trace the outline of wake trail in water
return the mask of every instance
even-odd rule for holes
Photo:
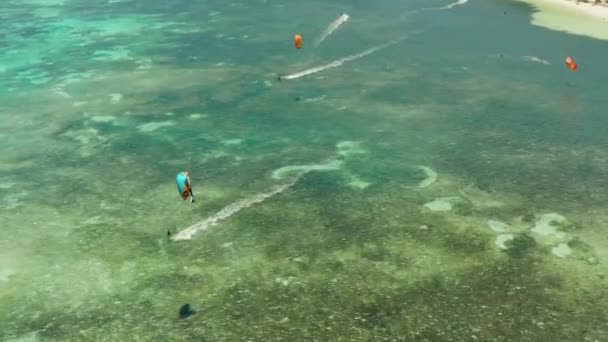
[[[330,35],[334,33],[339,27],[347,21],[350,19],[349,15],[342,13],[339,17],[330,24],[316,41],[315,40],[314,46],[317,47]]]
[[[467,0],[458,0],[453,3],[449,4],[448,5],[436,8],[424,8],[421,10],[447,10],[452,8],[456,6],[463,5],[469,1]]]
[[[191,240],[196,234],[207,230],[227,219],[241,210],[262,202],[275,195],[285,192],[295,184],[305,175],[313,171],[331,171],[340,169],[342,163],[340,160],[333,158],[322,164],[300,165],[294,165],[282,167],[273,172],[272,178],[279,180],[287,178],[288,174],[295,174],[289,181],[278,186],[267,192],[261,193],[239,200],[228,205],[215,214],[180,231],[171,239],[176,240]],[[357,153],[352,151],[349,153]]]
[[[549,61],[536,56],[522,56],[521,58],[526,61],[528,61],[546,65],[550,65],[550,63]]]
[[[508,61],[521,61],[532,62],[544,65],[551,65],[551,62],[545,59],[535,56],[528,55],[524,56],[513,56],[501,53],[495,53],[497,54],[492,54],[488,55],[488,58],[492,59],[496,59]]]
[[[356,54],[345,57],[326,64],[307,69],[302,71],[287,75],[283,76],[279,76],[279,80],[290,80],[300,78],[305,76],[323,71],[332,68],[339,67],[345,63],[353,61],[361,58],[388,47],[397,43],[402,40],[408,38],[406,36],[377,46]]]
[[[191,240],[197,233],[204,232],[242,210],[265,201],[271,197],[286,191],[299,181],[302,177],[311,172],[326,171],[335,171],[340,169],[343,164],[339,157],[345,157],[350,154],[362,153],[358,147],[358,143],[350,141],[343,141],[336,144],[338,150],[336,156],[331,158],[320,164],[298,165],[288,165],[280,168],[273,171],[272,178],[278,180],[289,179],[289,180],[267,192],[261,193],[239,200],[228,205],[216,213],[203,220],[196,223],[180,231],[170,239],[174,240]]]
[[[191,240],[197,233],[205,231],[216,225],[235,214],[241,210],[252,206],[252,205],[260,203],[273,196],[281,193],[287,190],[295,184],[299,180],[302,175],[300,175],[291,181],[281,185],[268,192],[257,194],[230,204],[211,216],[202,221],[196,223],[178,232],[173,238],[173,240]]]
[[[411,10],[400,15],[399,20],[403,21],[412,15],[417,14],[423,11],[433,11],[444,10],[448,10],[456,6],[463,5],[469,1],[467,0],[458,0],[452,3],[441,7],[425,8]]]

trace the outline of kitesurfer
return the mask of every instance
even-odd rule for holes
[[[189,172],[181,172],[177,174],[176,179],[177,188],[182,198],[190,203],[194,203],[195,201],[189,176]]]

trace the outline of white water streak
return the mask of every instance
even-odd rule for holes
[[[317,47],[330,35],[335,31],[350,18],[348,14],[342,13],[338,18],[331,23],[317,40],[314,44],[315,47]]]
[[[240,211],[241,210],[249,207],[255,204],[260,203],[277,194],[284,192],[296,183],[302,175],[300,175],[292,180],[291,182],[281,185],[268,192],[254,195],[254,196],[237,201],[228,205],[218,212],[204,220],[196,223],[185,229],[177,233],[173,238],[173,240],[191,240],[195,234],[202,232],[207,230]]]
[[[408,37],[402,37],[402,38],[385,43],[369,49],[357,54],[352,55],[339,59],[327,64],[315,67],[308,69],[295,73],[279,77],[280,80],[290,80],[300,78],[305,76],[323,71],[328,69],[338,67],[342,65],[347,62],[353,61],[366,56],[383,49],[388,47]]]
[[[260,203],[273,196],[284,192],[290,188],[305,175],[313,171],[327,171],[338,170],[342,164],[340,160],[334,159],[330,159],[322,164],[304,165],[288,166],[280,168],[274,171],[272,177],[275,179],[283,179],[286,174],[291,172],[298,173],[290,181],[276,187],[270,191],[252,196],[232,203],[225,207],[215,214],[184,229],[177,233],[172,239],[175,240],[191,240],[197,233],[205,231],[218,224],[241,210],[252,206],[252,205]],[[351,153],[358,153],[356,149],[353,151],[341,151],[343,156]],[[339,150],[343,150],[345,142],[337,143]]]
[[[449,4],[448,5],[436,8],[425,8],[422,10],[445,10],[450,9],[456,6],[462,5],[468,2],[468,0],[458,0],[453,3]]]
[[[330,171],[340,169],[342,163],[339,159],[331,158],[322,164],[302,165],[293,165],[280,168],[274,171],[272,175],[273,179],[283,179],[287,174],[292,172],[297,173],[290,181],[276,187],[271,191],[255,195],[232,203],[213,215],[182,230],[172,237],[172,240],[191,240],[196,234],[207,230],[240,211],[253,205],[260,203],[273,196],[284,192],[290,188],[304,176],[310,172],[317,171]],[[338,155],[344,157],[352,154],[363,153],[358,147],[358,142],[348,141],[342,141],[336,144],[338,151]]]
[[[522,56],[522,58],[523,60],[537,63],[546,65],[550,65],[550,62],[544,59],[534,56]]]
[[[404,20],[408,18],[411,15],[417,14],[422,11],[427,11],[448,10],[456,6],[463,5],[469,1],[467,0],[458,0],[450,4],[440,7],[426,8],[411,10],[402,14],[400,17],[400,20]]]

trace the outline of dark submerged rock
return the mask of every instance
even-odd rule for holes
[[[180,319],[185,319],[189,318],[196,313],[191,307],[189,303],[182,305],[179,310],[179,315]]]

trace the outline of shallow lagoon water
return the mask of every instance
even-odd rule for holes
[[[508,1],[471,1],[444,11],[413,11],[441,3],[389,1],[381,3],[330,1],[323,2],[119,1],[12,1],[0,7],[3,55],[0,60],[0,197],[0,340],[87,340],[271,340],[546,341],[601,340],[608,334],[607,305],[608,225],[605,93],[601,83],[608,75],[602,59],[608,52],[606,42],[561,33],[530,25],[531,7]],[[169,241],[166,236],[205,220],[227,206],[293,180],[294,172],[299,178],[284,191],[242,210],[186,241]],[[314,75],[279,82],[276,77],[324,64],[404,36],[411,37],[383,50]],[[179,199],[172,179],[181,170],[190,170],[197,202],[191,205]],[[342,11],[351,17],[316,49],[311,44]],[[570,73],[562,64],[563,55],[576,55],[580,72]],[[433,211],[424,205],[449,198],[447,210]],[[294,50],[291,39],[296,31],[304,36],[304,49]],[[195,312],[185,321],[178,314],[185,303]],[[524,56],[537,56],[551,64],[535,63]]]

